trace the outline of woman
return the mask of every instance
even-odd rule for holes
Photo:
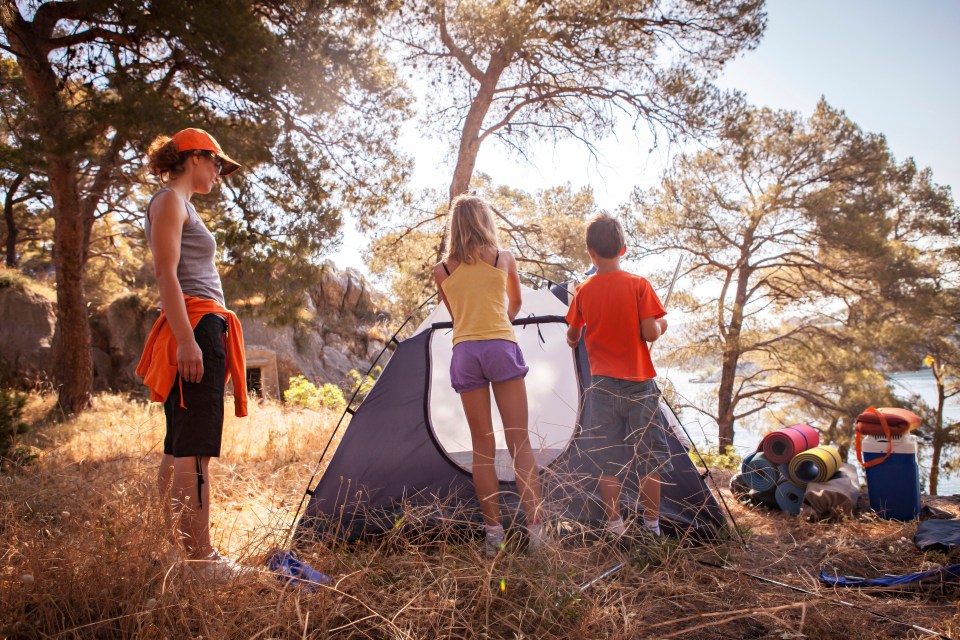
[[[149,169],[164,184],[147,205],[144,228],[153,256],[162,312],[149,335],[137,372],[151,390],[151,399],[164,402],[166,434],[158,484],[169,526],[173,526],[175,552],[181,542],[193,567],[204,576],[214,580],[230,579],[243,571],[233,560],[221,555],[211,544],[209,524],[210,504],[209,460],[220,455],[225,381],[233,374],[236,416],[246,416],[245,366],[241,327],[235,315],[225,308],[222,286],[215,264],[216,241],[190,202],[192,195],[209,193],[220,177],[236,172],[240,165],[224,154],[215,139],[206,131],[191,128],[180,131],[171,138],[160,136],[149,147]]]

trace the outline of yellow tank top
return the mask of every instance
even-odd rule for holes
[[[441,286],[452,311],[453,321],[453,345],[465,341],[501,339],[516,342],[512,325],[507,314],[506,286],[507,276],[505,271],[481,261],[473,264],[462,263],[443,281]]]

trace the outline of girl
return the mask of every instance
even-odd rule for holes
[[[210,488],[208,469],[210,457],[219,457],[223,423],[223,401],[225,381],[233,373],[237,416],[247,415],[242,334],[237,316],[225,309],[221,282],[215,265],[216,241],[190,202],[193,193],[209,194],[220,177],[234,172],[241,166],[224,154],[213,136],[199,129],[186,129],[169,138],[160,136],[149,147],[149,169],[165,184],[148,203],[144,227],[152,251],[161,305],[161,315],[152,329],[137,371],[151,391],[151,399],[164,402],[166,433],[158,485],[168,523],[173,525],[193,567],[210,580],[223,580],[237,576],[243,569],[212,547],[209,528]],[[178,544],[170,555],[179,557]]]
[[[494,466],[495,446],[491,413],[490,386],[502,419],[506,442],[513,460],[523,508],[527,516],[527,527],[531,548],[540,548],[545,541],[540,515],[540,485],[537,467],[529,441],[527,399],[524,378],[528,370],[516,340],[511,322],[521,308],[521,293],[515,258],[509,251],[499,251],[496,228],[490,206],[479,197],[463,195],[453,201],[450,212],[449,249],[445,259],[434,267],[434,275],[442,299],[453,319],[453,351],[450,371],[452,387],[460,396],[471,433],[473,452],[472,476],[485,521],[485,553],[492,558],[503,547],[504,531],[499,521],[498,480]]]

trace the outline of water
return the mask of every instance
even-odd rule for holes
[[[685,402],[715,411],[717,383],[699,383],[689,381],[698,374],[686,370],[658,367],[658,373],[673,385],[678,395]],[[937,399],[936,382],[929,368],[919,371],[891,374],[895,395],[905,401],[905,407],[910,408],[907,403],[912,395],[917,394],[931,407],[935,406]],[[677,411],[692,439],[698,447],[716,448],[718,436],[718,429],[715,421],[694,409],[689,408]],[[734,447],[741,456],[755,450],[762,436],[771,426],[763,422],[763,411],[735,426]],[[945,495],[960,493],[960,473],[945,475],[941,472],[938,493]],[[945,422],[960,420],[960,395],[948,400],[945,409]],[[920,442],[920,454],[921,476],[925,478],[929,471],[930,447]],[[799,415],[792,422],[810,422],[809,418]]]

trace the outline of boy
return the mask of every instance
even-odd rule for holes
[[[586,225],[586,245],[597,272],[578,287],[566,317],[568,323],[567,342],[574,349],[586,324],[585,342],[592,376],[590,388],[586,390],[583,427],[590,456],[600,471],[599,487],[607,521],[606,530],[615,539],[620,540],[627,533],[620,511],[621,480],[634,456],[641,479],[640,485],[644,527],[659,537],[660,471],[671,471],[670,454],[659,406],[660,393],[653,379],[656,375],[647,344],[655,341],[667,330],[666,311],[649,282],[620,268],[620,259],[626,250],[623,229],[617,220],[606,214],[597,214]]]

